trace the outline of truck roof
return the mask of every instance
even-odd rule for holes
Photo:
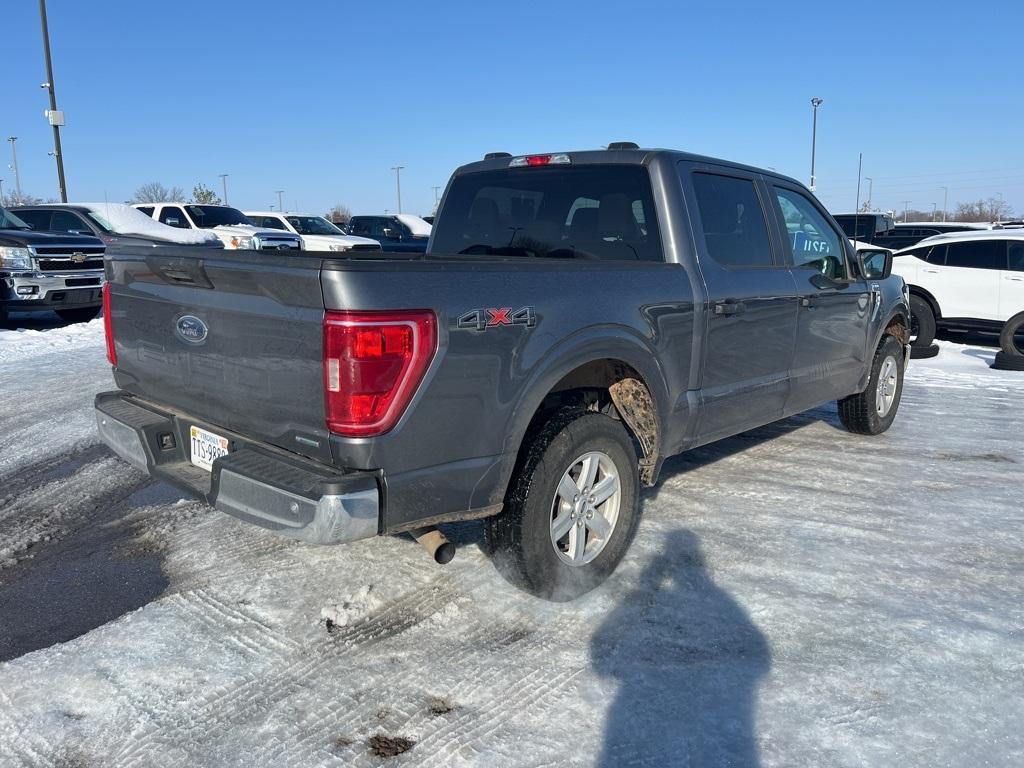
[[[630,148],[568,151],[562,150],[524,153],[517,155],[498,157],[468,163],[457,168],[454,175],[483,171],[508,168],[511,161],[517,157],[543,155],[568,154],[573,165],[594,164],[625,164],[648,165],[656,158],[664,158],[674,160],[725,166],[774,177],[804,186],[799,180],[771,170],[727,160],[682,151],[659,148]]]

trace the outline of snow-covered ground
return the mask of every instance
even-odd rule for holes
[[[856,437],[840,429],[833,408],[825,408],[674,458],[644,502],[644,518],[636,543],[610,584],[571,605],[546,605],[508,587],[480,551],[479,524],[454,526],[460,552],[448,567],[435,566],[410,538],[387,538],[327,549],[287,542],[190,501],[136,473],[94,443],[91,396],[111,386],[99,322],[41,333],[0,333],[0,644],[18,642],[21,620],[2,601],[64,548],[60,562],[84,549],[75,543],[98,529],[117,542],[103,566],[108,574],[159,557],[166,580],[123,615],[65,643],[37,649],[0,665],[0,766],[381,766],[720,766],[1018,766],[1024,764],[1024,453],[1023,374],[990,370],[994,350],[944,343],[937,359],[913,361],[895,427],[879,438]],[[51,611],[54,634],[76,607],[92,605],[99,591],[88,568],[31,613]],[[136,593],[153,575],[104,582],[105,597]]]

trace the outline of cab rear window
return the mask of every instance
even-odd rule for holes
[[[663,261],[647,170],[640,166],[542,166],[461,174],[453,181],[434,229],[432,251],[441,253],[585,259]]]

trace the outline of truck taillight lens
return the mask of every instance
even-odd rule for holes
[[[111,365],[117,366],[117,358],[113,333],[111,306],[111,292],[109,283],[104,283],[102,291],[102,311],[103,311],[107,358]]]
[[[386,432],[395,425],[415,393],[434,355],[437,345],[437,324],[434,312],[427,310],[377,312],[327,311],[324,320],[324,376],[326,423],[331,432],[354,437],[372,436]]]

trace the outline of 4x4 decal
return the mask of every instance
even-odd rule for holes
[[[456,322],[457,328],[484,331],[491,327],[501,326],[522,325],[531,328],[536,325],[536,311],[531,305],[514,311],[510,307],[502,308],[493,308],[469,310],[458,317]]]

